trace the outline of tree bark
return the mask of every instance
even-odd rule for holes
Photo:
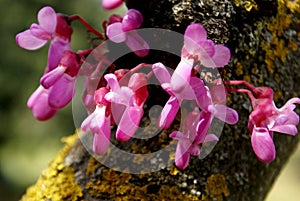
[[[163,168],[159,171],[142,174],[133,174],[116,171],[104,166],[88,153],[76,134],[66,139],[67,145],[49,165],[48,169],[43,172],[36,184],[28,189],[22,200],[84,200],[89,201],[100,200],[211,200],[246,201],[250,200],[263,201],[280,171],[296,147],[299,140],[299,135],[294,137],[276,133],[274,137],[277,154],[276,159],[268,165],[259,161],[252,150],[249,132],[247,128],[247,120],[250,112],[249,108],[250,104],[246,97],[239,94],[229,94],[228,105],[237,110],[240,118],[239,122],[233,126],[225,125],[220,140],[210,154],[202,160],[192,156],[188,168],[183,171],[177,169],[174,165]],[[232,56],[231,61],[220,73],[224,80],[243,79],[257,86],[267,85],[272,87],[275,92],[275,101],[278,107],[283,105],[289,98],[300,95],[300,68],[299,61],[300,53],[298,48],[300,44],[300,0],[248,0],[167,0],[163,1],[153,0],[126,0],[127,7],[140,10],[144,17],[143,27],[160,28],[168,29],[182,33],[188,25],[194,22],[200,23],[206,28],[209,38],[215,42],[225,44],[230,48]],[[126,149],[135,144],[140,152],[146,147],[150,147],[150,151],[155,151],[164,145],[168,140],[164,138],[169,132],[150,140],[138,141],[131,140],[127,145],[119,145]],[[163,56],[160,62],[178,62],[178,58]],[[154,53],[145,59],[149,63],[154,63],[159,56]],[[166,102],[162,96],[150,100],[154,102]],[[134,66],[138,61],[126,60],[128,66]],[[174,123],[173,128],[179,127]],[[159,165],[159,159],[155,165]]]

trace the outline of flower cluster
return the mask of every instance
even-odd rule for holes
[[[90,130],[93,134],[93,149],[96,154],[101,155],[106,153],[109,148],[111,139],[111,126],[116,127],[116,139],[121,142],[129,141],[134,136],[144,115],[145,103],[150,95],[147,86],[150,78],[155,78],[169,97],[160,114],[157,123],[158,128],[165,130],[171,127],[183,102],[187,103],[190,109],[183,115],[184,121],[181,128],[170,133],[169,137],[177,141],[175,156],[175,165],[182,170],[187,167],[191,156],[199,156],[204,143],[219,140],[219,135],[210,130],[214,118],[231,125],[237,123],[239,118],[237,111],[225,105],[227,92],[240,92],[245,93],[249,96],[252,106],[252,111],[249,117],[248,128],[250,132],[252,147],[259,160],[268,163],[274,160],[276,151],[273,139],[274,131],[296,136],[299,117],[294,111],[295,103],[300,104],[300,98],[292,98],[281,108],[276,107],[273,100],[273,90],[269,87],[256,87],[244,81],[230,80],[225,82],[225,87],[220,78],[207,82],[202,75],[202,70],[208,70],[225,67],[229,62],[231,56],[229,48],[221,44],[216,44],[208,38],[205,28],[200,23],[193,23],[186,28],[183,38],[180,61],[177,66],[172,72],[166,68],[167,64],[155,61],[151,64],[142,63],[134,67],[125,69],[111,62],[107,55],[110,51],[109,47],[99,48],[94,56],[97,63],[89,63],[86,59],[93,49],[73,51],[71,47],[72,22],[78,20],[88,31],[96,36],[101,42],[107,39],[114,43],[125,43],[139,60],[149,55],[150,47],[148,43],[137,31],[143,24],[143,16],[138,10],[130,9],[123,16],[113,15],[103,23],[104,33],[100,33],[78,15],[69,16],[57,13],[50,7],[44,7],[38,13],[38,24],[32,24],[28,30],[17,34],[16,41],[19,46],[28,50],[35,50],[43,46],[50,40],[48,60],[44,74],[40,80],[40,85],[28,100],[27,105],[32,111],[35,118],[39,120],[47,120],[54,116],[58,110],[64,107],[72,100],[75,93],[75,82],[77,77],[81,75],[85,77],[84,92],[82,96],[83,103],[86,108],[88,115],[81,125],[83,131]],[[113,9],[123,4],[123,0],[103,1],[102,4],[105,9]],[[228,86],[244,86],[248,88],[232,88]],[[147,69],[145,74],[141,69]]]

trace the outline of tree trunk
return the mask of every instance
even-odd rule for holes
[[[67,145],[49,165],[48,169],[43,172],[36,184],[28,189],[22,200],[50,200],[54,201],[69,200],[185,200],[216,200],[245,201],[249,200],[262,201],[266,196],[277,176],[298,143],[299,135],[295,137],[275,133],[274,139],[277,153],[275,160],[269,164],[265,164],[259,161],[252,150],[249,132],[247,128],[247,120],[250,112],[248,108],[250,104],[246,97],[239,94],[229,94],[228,105],[237,110],[240,118],[239,122],[233,126],[225,125],[220,140],[209,155],[202,159],[192,156],[189,165],[183,172],[173,165],[154,172],[149,171],[144,174],[130,174],[128,170],[120,168],[121,172],[113,170],[103,165],[90,155],[76,135],[66,138]],[[231,61],[227,67],[220,72],[224,80],[233,80],[240,79],[245,80],[257,86],[267,85],[273,87],[275,94],[275,101],[278,107],[291,97],[300,95],[300,67],[299,63],[300,53],[298,48],[300,44],[300,0],[248,0],[167,0],[163,1],[153,0],[126,0],[127,7],[137,9],[144,15],[143,27],[160,28],[168,29],[183,33],[186,27],[193,22],[201,23],[206,29],[209,37],[215,42],[225,44],[230,48],[232,56]],[[167,136],[169,132],[150,140],[138,141],[132,140],[122,147],[126,149],[135,145],[140,153],[145,149],[150,147],[150,151],[155,151],[169,142]],[[146,58],[148,63],[154,63],[158,57],[155,53]],[[151,101],[165,103],[164,97],[155,97]],[[161,62],[174,59],[174,63],[178,62],[177,58],[161,57]],[[149,165],[159,166],[161,162],[160,157]],[[136,66],[136,61],[127,60],[128,66],[132,62]],[[131,163],[139,163],[139,159],[132,159]],[[179,127],[174,123],[173,128]],[[127,159],[123,159],[126,165]]]

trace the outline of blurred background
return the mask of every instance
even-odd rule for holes
[[[18,0],[13,1],[5,0],[0,0],[2,6],[0,7],[1,33],[0,42],[2,49],[2,56],[0,62],[0,177],[0,201],[13,201],[18,200],[25,191],[28,186],[34,184],[42,170],[46,168],[48,163],[62,147],[61,137],[74,133],[75,129],[73,122],[71,104],[62,110],[52,119],[45,122],[41,122],[34,119],[30,111],[26,106],[26,101],[38,85],[39,81],[47,62],[47,47],[34,51],[27,51],[17,46],[15,42],[15,35],[20,32],[29,28],[32,22],[37,22],[36,16],[39,9],[46,5],[50,5],[58,12],[69,14],[79,14],[95,27],[100,30],[102,21],[107,18],[108,13],[102,10],[100,0],[54,0],[28,0],[24,1]],[[289,162],[282,172],[266,201],[280,201],[284,200],[295,201],[300,194],[299,190],[300,180],[300,148],[295,152]],[[74,34],[72,37],[72,46],[75,50],[88,48],[86,36],[86,32],[78,22],[74,22]],[[116,13],[121,11],[119,9],[113,12]]]

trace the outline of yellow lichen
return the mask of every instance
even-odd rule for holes
[[[73,145],[78,138],[77,133],[69,137],[64,138],[61,140],[67,144],[60,153],[56,156],[54,160],[50,162],[48,169],[42,172],[42,174],[35,185],[28,188],[25,195],[21,199],[21,201],[41,201],[45,200],[60,201],[66,200],[71,201],[76,201],[78,198],[83,196],[81,189],[74,180],[74,169],[71,167],[65,165],[63,161],[65,157],[71,149],[72,143]]]
[[[274,71],[274,62],[278,61],[285,62],[288,54],[290,50],[294,51],[298,50],[296,42],[290,39],[288,41],[283,38],[284,29],[285,30],[289,29],[292,22],[294,13],[299,11],[300,0],[278,0],[278,4],[277,15],[269,20],[269,21],[265,23],[266,27],[271,32],[272,36],[272,40],[267,42],[262,43],[262,48],[266,54],[265,58],[265,62],[267,66],[268,72],[273,73]],[[299,20],[298,23],[300,24]]]
[[[93,174],[102,164],[95,159],[95,158],[91,156],[88,163],[86,171],[87,176],[88,175]]]
[[[253,0],[234,0],[235,5],[238,7],[242,6],[249,12],[254,8],[256,10],[258,10],[258,6],[256,2]]]
[[[206,193],[207,194],[202,196],[202,200],[209,201],[214,200],[219,201],[223,201],[223,196],[228,197],[230,193],[226,182],[225,176],[221,174],[214,174],[209,177],[208,177],[206,186],[205,191]]]
[[[158,185],[154,182],[148,182],[144,185],[137,185],[130,183],[130,179],[132,179],[132,175],[124,173],[117,172],[111,169],[106,169],[102,171],[101,178],[88,182],[85,188],[89,194],[93,197],[105,198],[111,200],[119,201],[130,200],[167,200],[187,200],[196,201],[200,199],[196,196],[181,192],[177,186],[162,185]],[[149,178],[149,173],[147,174],[139,175],[140,178]]]

